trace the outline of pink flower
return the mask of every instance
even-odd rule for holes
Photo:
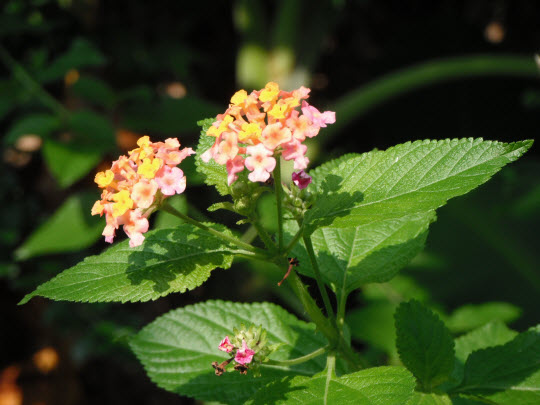
[[[221,143],[219,144],[218,151],[214,156],[215,161],[219,164],[226,164],[227,161],[234,158],[238,154],[239,150],[237,140],[237,134],[233,132],[226,132],[221,135]]]
[[[249,156],[245,159],[245,167],[252,172],[248,175],[249,181],[255,182],[259,181],[264,182],[270,177],[270,172],[272,172],[276,165],[276,160],[272,157],[273,153],[262,144],[257,144],[259,145],[247,147],[247,152]]]
[[[154,180],[146,181],[141,180],[133,186],[131,195],[131,199],[136,203],[138,207],[146,209],[150,207],[154,201],[154,197],[156,193],[158,188],[158,184]]]
[[[228,175],[228,184],[229,186],[238,178],[237,173],[243,171],[244,167],[244,160],[241,156],[237,155],[234,159],[227,161],[226,167]]]
[[[221,342],[218,347],[219,349],[220,350],[229,353],[234,349],[234,346],[230,341],[228,336],[226,336]]]
[[[238,350],[237,351],[236,355],[234,360],[238,363],[243,365],[247,364],[251,362],[255,353],[253,350],[249,349],[244,339],[242,342],[242,348]]]
[[[181,193],[185,190],[186,186],[186,178],[184,175],[182,170],[177,167],[163,166],[156,174],[155,180],[161,191],[163,195],[170,196]]]
[[[134,247],[138,246],[142,244],[145,238],[142,234],[147,232],[149,227],[149,223],[147,218],[142,216],[139,210],[129,211],[129,216],[128,221],[124,225],[124,231],[130,239],[129,243],[130,247]]]
[[[310,121],[315,125],[319,127],[326,127],[326,124],[332,124],[336,122],[335,116],[335,112],[327,111],[320,113],[318,109],[310,105],[306,101],[302,101],[302,110],[303,114],[307,116]]]
[[[299,116],[299,112],[297,110],[293,110],[290,116],[286,121],[286,125],[291,129],[294,137],[300,141],[304,141],[306,137],[310,138],[314,137],[318,134],[320,127],[313,125],[307,116],[303,115]]]
[[[294,183],[299,189],[303,189],[307,187],[312,181],[312,178],[303,170],[299,171],[301,172],[293,172],[292,177],[292,179]]]
[[[290,129],[286,127],[284,129],[280,122],[278,122],[273,124],[267,125],[262,132],[261,139],[264,146],[270,150],[274,150],[278,146],[287,142],[291,140],[292,135]]]
[[[305,155],[307,150],[307,146],[301,143],[298,139],[294,138],[293,140],[285,145],[283,150],[282,155],[285,160],[290,160],[294,159],[294,169],[299,170],[307,168],[309,160]]]

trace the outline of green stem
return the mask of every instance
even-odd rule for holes
[[[348,295],[344,290],[342,290],[339,296],[339,297],[336,322],[342,336],[343,336],[343,329],[345,322],[345,315],[346,303]]]
[[[270,360],[264,364],[272,365],[289,366],[300,364],[308,361],[323,354],[329,350],[329,346],[325,346],[314,351],[304,356],[293,359],[277,361],[278,360]]]
[[[271,238],[262,225],[255,220],[252,224],[256,230],[261,240],[262,240],[266,247],[272,251],[276,251],[277,247],[275,243]]]
[[[173,215],[213,235],[225,241],[233,244],[241,248],[253,253],[257,254],[262,258],[268,259],[265,251],[261,249],[257,248],[234,237],[230,236],[211,228],[204,224],[180,212],[165,202],[160,209]]]
[[[310,236],[304,235],[303,240],[310,258],[311,263],[317,284],[321,294],[327,313],[330,318],[334,318],[334,312],[330,302],[329,297],[324,284],[322,280],[320,272],[314,251],[312,243]]]
[[[15,79],[19,81],[31,94],[33,94],[46,106],[62,117],[69,116],[69,111],[64,106],[48,93],[43,88],[37,81],[30,76],[26,71],[7,51],[4,47],[0,45],[0,59],[12,73]]]
[[[243,242],[251,244],[251,242],[253,242],[257,236],[257,232],[256,228],[252,225],[249,226],[249,227],[244,233],[241,237],[241,239]]]
[[[283,192],[281,180],[281,161],[278,157],[274,171],[274,180],[276,200],[277,205],[278,227],[278,249],[281,253],[283,246],[283,223],[282,194]]]
[[[538,78],[538,69],[532,57],[489,55],[478,55],[435,60],[426,62],[388,74],[378,79],[372,81],[344,96],[335,103],[331,109],[336,110],[337,122],[324,130],[324,137],[320,138],[323,143],[328,143],[341,129],[379,105],[384,103],[391,99],[406,93],[434,84],[452,80],[478,77],[501,76],[508,76]]]
[[[290,242],[286,247],[285,250],[285,254],[287,254],[293,249],[295,245],[303,234],[303,226],[300,226],[299,230],[298,231]]]

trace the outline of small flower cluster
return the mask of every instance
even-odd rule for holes
[[[254,324],[247,328],[242,324],[239,330],[235,328],[232,330],[235,335],[231,340],[228,335],[222,340],[218,347],[222,351],[229,353],[232,357],[218,365],[217,361],[212,363],[217,376],[225,373],[225,368],[233,359],[236,364],[233,369],[243,374],[247,374],[249,368],[255,376],[260,375],[259,367],[262,362],[267,361],[268,355],[276,349],[277,345],[268,346],[267,333],[261,326],[257,327]]]
[[[200,157],[205,163],[213,159],[219,164],[226,165],[229,185],[236,181],[238,174],[246,168],[250,171],[248,178],[253,182],[263,182],[268,180],[276,165],[276,157],[280,154],[286,160],[294,160],[294,170],[304,170],[310,161],[306,156],[307,146],[302,143],[305,139],[315,137],[321,128],[335,122],[335,113],[330,111],[320,112],[305,101],[309,96],[310,89],[302,87],[291,92],[281,91],[276,83],[270,82],[261,91],[253,91],[249,94],[244,90],[240,90],[233,95],[229,107],[224,114],[218,115],[212,127],[207,131],[207,135],[216,137],[215,144]],[[307,186],[306,181],[298,184]],[[301,107],[301,114],[296,108]]]
[[[196,153],[190,148],[184,148],[180,151],[180,142],[175,138],[170,138],[162,142],[151,142],[148,136],[143,136],[136,142],[139,147],[127,153],[130,157],[122,156],[112,164],[111,169],[96,174],[95,181],[99,187],[103,189],[100,200],[96,201],[92,209],[92,215],[106,215],[106,226],[102,234],[108,243],[112,243],[117,229],[122,225],[125,232],[130,238],[130,247],[141,245],[144,239],[143,233],[147,232],[149,225],[147,217],[159,206],[166,197],[182,193],[186,186],[186,178],[182,170],[176,167],[183,160],[190,155]]]

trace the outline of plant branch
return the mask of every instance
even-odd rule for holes
[[[331,305],[329,297],[324,284],[322,280],[320,272],[310,236],[304,235],[303,240],[310,258],[311,263],[317,284],[319,289],[326,309],[327,315],[331,318],[335,317],[333,309]]]
[[[260,238],[268,249],[275,251],[277,248],[277,246],[270,236],[267,232],[262,225],[255,220],[252,224],[256,230]]]
[[[248,251],[260,255],[262,259],[262,257],[267,258],[266,252],[264,250],[257,248],[234,237],[230,236],[211,228],[204,224],[180,212],[166,202],[159,208],[164,211],[177,217],[184,220],[184,221],[201,229],[225,241],[233,244],[239,247]]]
[[[295,245],[302,236],[303,234],[303,225],[301,225],[298,231],[290,242],[286,247],[285,250],[285,254],[287,254],[293,249]]]
[[[283,219],[282,196],[283,190],[281,180],[281,158],[278,158],[276,164],[274,171],[274,181],[276,200],[277,205],[278,227],[278,249],[280,253],[283,247]]]
[[[270,359],[269,361],[263,364],[273,365],[290,366],[300,364],[308,361],[323,354],[329,350],[329,346],[325,346],[314,351],[304,356],[293,359],[279,361]]]

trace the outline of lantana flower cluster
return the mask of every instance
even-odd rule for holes
[[[226,165],[229,185],[236,181],[240,172],[246,168],[249,172],[248,179],[253,182],[266,182],[276,166],[276,158],[280,155],[286,160],[294,160],[294,170],[305,170],[310,160],[306,156],[307,146],[303,144],[305,140],[316,136],[320,129],[335,122],[335,113],[330,111],[321,112],[306,102],[311,90],[303,86],[291,92],[280,90],[278,84],[270,82],[261,90],[254,90],[249,94],[244,90],[240,90],[234,94],[225,113],[217,116],[216,120],[206,133],[216,138],[214,145],[200,157],[205,163],[213,159],[219,164]],[[302,178],[306,176],[304,172],[295,182],[300,187],[305,187],[310,182]]]
[[[219,364],[215,362],[212,364],[216,371],[217,376],[226,372],[225,368],[233,359],[235,363],[234,369],[245,375],[250,368],[255,376],[259,375],[259,367],[261,363],[267,361],[268,355],[277,349],[278,345],[268,345],[266,330],[259,326],[251,325],[248,329],[242,324],[239,329],[233,328],[234,338],[225,337],[219,344],[218,349],[230,354],[231,358]]]
[[[96,201],[92,209],[92,215],[105,215],[106,225],[103,234],[107,243],[112,243],[118,228],[122,225],[125,232],[130,239],[129,245],[133,247],[141,245],[144,239],[143,233],[147,232],[149,226],[148,217],[163,201],[166,197],[182,193],[186,186],[186,178],[182,170],[176,166],[182,162],[185,158],[195,153],[191,148],[180,149],[180,144],[177,138],[170,138],[162,142],[151,142],[149,136],[143,136],[137,142],[138,148],[129,151],[127,156],[122,156],[117,160],[113,162],[111,168],[96,174],[95,181],[99,187],[103,189],[100,200]]]

